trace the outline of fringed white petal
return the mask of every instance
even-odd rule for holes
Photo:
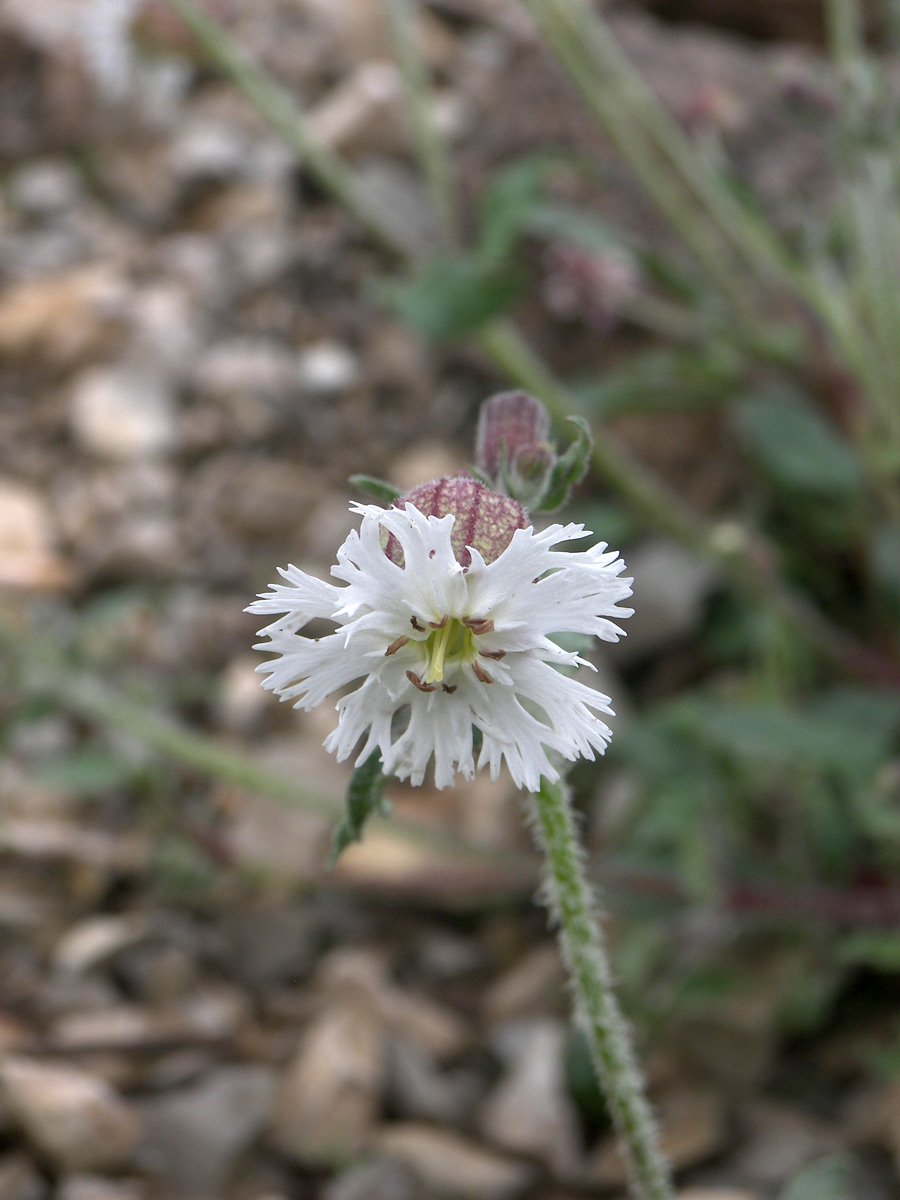
[[[247,611],[278,617],[260,633],[269,640],[256,647],[277,655],[259,669],[269,676],[263,685],[306,709],[355,684],[338,702],[339,724],[324,745],[342,761],[355,753],[358,764],[378,749],[385,772],[419,784],[433,765],[436,786],[445,787],[485,766],[495,779],[504,761],[517,785],[535,791],[542,777],[559,778],[548,754],[574,759],[602,754],[612,734],[598,715],[610,713],[609,699],[556,668],[584,662],[549,639],[553,634],[577,633],[615,641],[622,633],[615,621],[632,613],[619,604],[631,594],[631,580],[623,577],[624,563],[602,543],[579,552],[556,547],[588,536],[582,524],[554,525],[540,532],[521,528],[494,562],[486,563],[475,548],[466,571],[456,560],[450,540],[454,517],[426,516],[408,504],[403,509],[353,504],[362,521],[340,547],[332,574],[341,586],[315,579],[294,566],[280,571],[285,582],[271,586]],[[430,675],[441,684],[423,681],[429,643],[445,619],[475,623],[467,655],[447,663],[445,674]],[[322,617],[335,623],[335,631],[317,640],[301,634],[306,623]],[[391,536],[402,550],[402,566],[392,560],[384,549]],[[476,764],[473,729],[481,731],[481,745]]]

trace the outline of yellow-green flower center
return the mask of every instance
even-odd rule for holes
[[[425,670],[421,681],[426,684],[441,683],[448,667],[472,663],[478,654],[472,629],[461,620],[456,618],[445,618],[445,622],[425,639],[421,644],[425,659]]]

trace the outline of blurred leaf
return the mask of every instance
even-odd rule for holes
[[[368,494],[385,505],[389,505],[402,494],[400,489],[385,481],[362,474],[350,476],[348,481],[351,485]]]
[[[685,733],[735,756],[769,766],[832,770],[846,777],[866,777],[885,758],[900,721],[900,696],[859,689],[844,689],[830,693],[804,709],[770,704],[737,704],[710,697],[693,697],[671,707],[671,718]]]
[[[335,830],[329,866],[333,866],[342,852],[352,843],[361,840],[365,823],[374,812],[387,815],[389,810],[384,795],[385,777],[382,772],[380,752],[376,751],[354,771],[347,793],[347,815]]]
[[[805,1168],[791,1180],[779,1196],[779,1200],[854,1200],[853,1184],[854,1160],[850,1155],[838,1154],[818,1161]]]
[[[559,155],[540,154],[530,155],[495,175],[483,194],[480,211],[479,256],[483,262],[497,264],[509,256],[523,232],[532,226],[535,212],[540,203],[543,186],[552,170],[558,169],[560,162]]]
[[[900,613],[900,527],[894,524],[889,524],[877,529],[873,534],[870,547],[871,570],[876,581],[888,596],[895,614]]]
[[[742,376],[741,366],[734,354],[722,347],[712,347],[702,353],[692,350],[654,350],[634,357],[617,370],[605,372],[601,378],[583,382],[573,389],[584,409],[603,417],[608,417],[627,412],[672,411],[717,406],[728,400],[730,391],[736,387]]]
[[[134,781],[136,777],[144,773],[144,767],[99,749],[76,752],[60,757],[40,767],[38,772],[40,779],[55,789],[74,796],[92,795],[111,791]]]
[[[634,522],[630,513],[621,504],[614,502],[597,502],[586,504],[579,503],[570,510],[570,519],[583,523],[587,529],[592,531],[594,541],[603,540],[611,547],[619,549],[627,545],[634,539],[635,531]]]
[[[383,285],[382,293],[387,301],[408,324],[436,341],[451,341],[473,332],[508,309],[520,295],[524,287],[524,279],[521,271],[482,262],[475,256],[455,258],[439,257],[431,260],[412,281]]]
[[[766,394],[745,399],[738,407],[738,426],[748,451],[775,482],[785,488],[818,495],[845,499],[860,494],[862,483],[861,469],[851,449],[826,422],[813,406],[797,397],[781,394]]]
[[[844,965],[865,966],[891,974],[900,973],[900,932],[889,930],[871,930],[854,933],[843,938],[836,947],[837,961]]]

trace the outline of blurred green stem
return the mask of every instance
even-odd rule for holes
[[[191,0],[168,0],[169,4],[183,20],[207,55],[244,94],[253,106],[298,154],[303,165],[317,180],[367,231],[377,244],[391,253],[405,255],[410,251],[403,241],[401,230],[384,218],[361,189],[353,173],[340,158],[314,135],[290,95],[263,69],[248,56],[230,34]]]
[[[272,799],[283,805],[336,819],[341,815],[341,805],[336,797],[312,791],[285,776],[262,767],[246,756],[190,729],[117,691],[111,691],[90,676],[62,674],[46,690],[67,710],[90,721],[125,733],[169,758],[205,776],[225,781],[249,792]]]
[[[536,839],[546,858],[546,891],[551,911],[559,924],[560,943],[573,985],[577,1018],[586,1035],[594,1063],[619,1134],[630,1160],[633,1194],[637,1200],[674,1200],[669,1169],[659,1149],[656,1125],[645,1095],[645,1084],[634,1055],[630,1034],[615,996],[594,895],[586,879],[583,855],[574,823],[567,786],[563,782],[551,783],[545,777],[534,797]]]
[[[411,0],[383,0],[391,29],[416,144],[418,156],[431,198],[441,236],[449,245],[455,243],[458,235],[458,214],[450,158],[439,126],[426,62],[422,54],[416,22],[417,9]]]

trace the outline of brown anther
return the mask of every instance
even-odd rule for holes
[[[481,667],[477,660],[476,660],[472,662],[472,668],[476,676],[482,683],[489,684],[494,682],[493,678]]]
[[[445,627],[449,619],[448,615],[446,613],[442,618],[440,622],[429,621],[428,623],[431,628],[435,630],[441,629]]]
[[[415,616],[411,616],[410,623],[413,629],[418,632],[425,632],[425,627],[420,624]]]
[[[393,655],[409,642],[409,638],[405,636],[401,636],[391,643],[385,651],[385,656]]]
[[[441,688],[443,692],[449,694],[453,694],[457,689],[457,685],[449,685],[442,683]]]
[[[405,675],[417,689],[423,692],[430,693],[437,690],[436,684],[425,684],[413,671],[408,670]]]
[[[463,618],[463,623],[469,628],[473,635],[477,636],[494,631],[494,624],[493,620],[485,619]]]
[[[488,650],[479,651],[479,655],[496,661],[500,661],[505,657],[507,652],[503,650],[496,650],[492,651]]]

